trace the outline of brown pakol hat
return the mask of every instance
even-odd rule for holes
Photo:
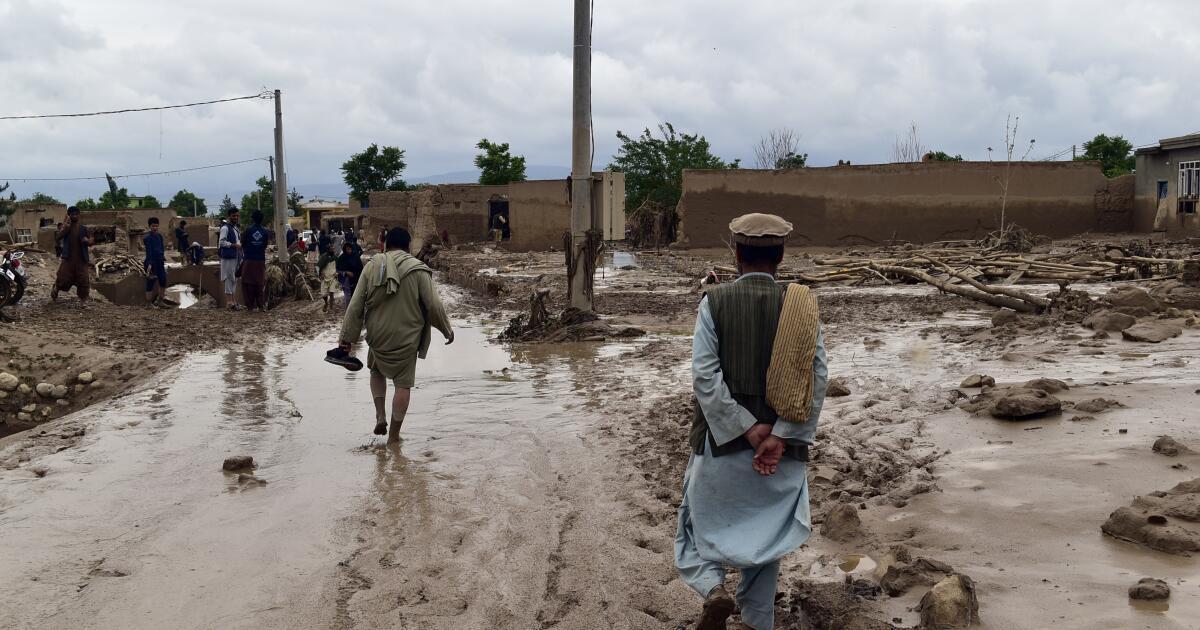
[[[767,247],[783,245],[794,227],[791,223],[776,215],[760,213],[750,213],[735,218],[729,225],[735,243],[756,247]]]

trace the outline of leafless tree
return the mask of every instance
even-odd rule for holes
[[[1000,230],[1000,235],[1003,236],[1005,229],[1005,222],[1006,202],[1012,175],[1011,171],[1019,124],[1019,116],[1014,117],[1010,113],[1006,121],[1005,138],[1005,145],[1006,159],[1003,173],[994,177],[1001,189]],[[1024,154],[1020,156],[1019,161],[1025,161],[1032,150],[1036,141],[1031,138]],[[991,146],[987,148],[990,162],[993,150]]]
[[[781,161],[792,155],[797,155],[801,135],[789,128],[781,127],[770,131],[767,135],[762,137],[754,149],[757,169],[776,169]]]
[[[897,136],[894,143],[892,151],[892,161],[905,163],[920,162],[925,154],[928,153],[928,148],[922,144],[920,140],[916,123],[912,122],[908,131],[906,137]]]

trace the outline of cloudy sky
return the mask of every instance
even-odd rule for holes
[[[594,107],[597,169],[607,164],[616,149],[615,131],[635,132],[663,121],[708,137],[718,155],[753,167],[753,144],[771,127],[797,130],[812,164],[889,162],[894,138],[915,122],[925,145],[972,159],[987,159],[987,146],[1002,147],[1006,116],[1020,115],[1022,143],[1036,137],[1032,159],[1045,157],[1102,132],[1123,135],[1137,144],[1200,130],[1200,33],[1200,1],[1012,0],[1005,2],[961,0],[596,0],[594,23]],[[324,192],[340,182],[339,165],[371,142],[405,148],[410,178],[471,169],[475,142],[482,137],[508,142],[533,165],[569,165],[572,3],[567,0],[312,1],[238,0],[0,0],[1,115],[64,113],[176,104],[282,89],[289,182],[304,192]],[[104,190],[104,182],[21,182],[19,177],[69,177],[167,170],[267,156],[273,149],[271,102],[254,100],[184,110],[74,119],[0,122],[0,176],[20,197],[43,190],[69,201]],[[182,186],[210,197],[245,191],[266,168],[265,162],[189,174],[122,180],[133,194],[153,193],[164,201]]]

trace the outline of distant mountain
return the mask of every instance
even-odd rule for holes
[[[475,183],[479,180],[479,173],[476,169],[467,171],[457,171],[438,174],[421,177],[405,178],[406,182],[413,184],[423,183],[428,184]],[[565,179],[569,174],[571,170],[567,167],[548,165],[527,165],[526,170],[527,179],[533,180],[548,179]]]

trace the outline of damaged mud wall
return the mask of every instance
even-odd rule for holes
[[[879,243],[893,239],[916,242],[979,238],[999,227],[1001,188],[996,178],[1003,178],[1004,163],[982,162],[925,163],[869,165],[785,170],[690,170],[684,172],[678,244],[688,247],[723,247],[729,221],[742,213],[758,211],[778,214],[794,223],[793,244],[831,245]],[[1133,229],[1133,175],[1107,180],[1096,162],[1033,162],[1012,164],[1005,221],[1018,223],[1034,233],[1057,238],[1089,231],[1129,231]]]
[[[505,248],[514,251],[544,251],[562,248],[563,234],[570,229],[570,200],[567,180],[558,180],[542,180],[515,182],[509,185],[510,225],[511,237]]]
[[[494,196],[502,196],[507,193],[508,186],[490,186],[463,184],[439,185],[412,191],[383,191],[370,193],[369,229],[374,232],[383,226],[394,227],[406,227],[414,237],[414,247],[419,248],[424,241],[444,230],[448,231],[451,241],[457,243],[483,241],[488,237],[489,201]]]

